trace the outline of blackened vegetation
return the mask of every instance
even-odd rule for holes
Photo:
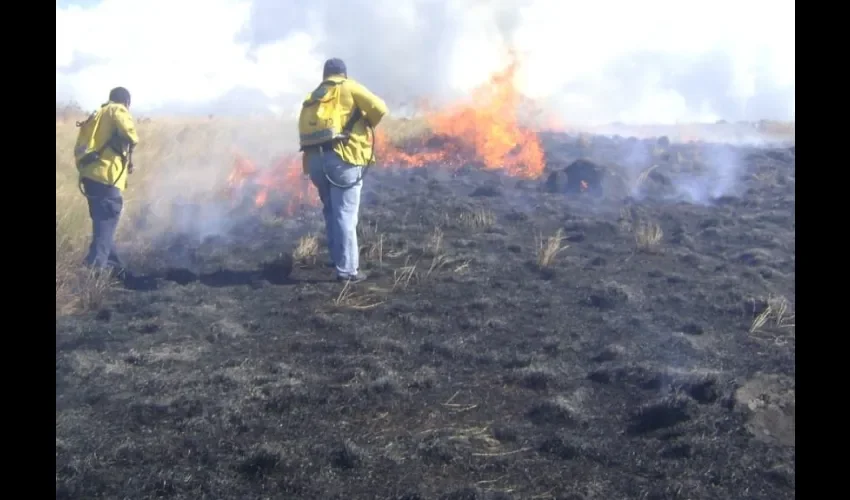
[[[565,136],[547,137],[548,172],[538,181],[517,180],[472,168],[450,174],[434,166],[410,171],[375,169],[367,181],[360,230],[364,269],[372,279],[346,288],[333,281],[325,253],[295,262],[290,255],[298,237],[322,230],[317,211],[271,222],[259,219],[220,239],[183,239],[139,269],[152,287],[114,294],[99,312],[57,319],[56,498],[543,499],[743,498],[778,500],[794,498],[794,321],[795,239],[793,150],[732,148],[743,163],[735,181],[738,190],[700,206],[671,197],[681,176],[699,173],[701,146],[620,138],[595,138],[587,145]],[[573,177],[597,187],[619,178],[619,188],[576,192]],[[634,189],[626,160],[652,171],[639,179],[642,189]],[[541,246],[551,235],[559,250],[549,262],[541,260]],[[549,174],[566,175],[560,190]]]

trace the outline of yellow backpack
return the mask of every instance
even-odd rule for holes
[[[105,148],[109,145],[108,141],[100,150],[95,150],[95,136],[101,121],[102,113],[106,106],[105,104],[98,109],[92,112],[86,120],[81,122],[75,122],[79,130],[74,150],[75,163],[78,169],[83,168],[97,161]]]
[[[326,80],[307,96],[303,102],[299,118],[299,138],[302,152],[307,147],[324,145],[347,139],[355,123],[362,115],[358,109],[354,109],[347,123],[343,123],[342,106],[341,108],[342,85],[345,80],[338,82]]]

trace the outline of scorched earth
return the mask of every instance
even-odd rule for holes
[[[438,162],[418,168],[376,168],[366,176],[360,229],[362,265],[371,280],[351,286],[336,283],[324,260],[320,215],[312,200],[276,199],[273,192],[232,209],[240,221],[225,235],[172,234],[156,242],[153,260],[138,265],[142,276],[90,313],[56,318],[56,498],[543,499],[789,499],[795,496],[795,331],[795,150],[605,137],[582,138],[554,133],[540,136],[546,166],[543,176],[515,176],[480,163],[449,169]]]

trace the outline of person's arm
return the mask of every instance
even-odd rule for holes
[[[388,108],[384,101],[368,90],[368,89],[356,82],[350,81],[351,85],[351,92],[355,105],[363,112],[366,119],[373,128],[378,126],[383,117],[388,113]]]
[[[134,150],[139,141],[139,138],[132,117],[127,109],[122,106],[115,106],[113,113],[113,121],[120,136],[128,140],[129,144],[127,159],[127,168],[130,173],[134,173],[133,154]]]
[[[122,106],[115,106],[113,113],[113,119],[116,127],[120,135],[129,141],[131,148],[139,143],[139,138],[132,117],[127,109]]]

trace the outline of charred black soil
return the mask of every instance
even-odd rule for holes
[[[257,217],[227,239],[174,237],[157,258],[139,268],[145,278],[130,282],[89,315],[56,318],[56,498],[305,499],[781,499],[795,498],[795,336],[795,158],[793,150],[668,144],[626,139],[597,138],[589,144],[554,135],[546,138],[550,172],[537,181],[519,180],[472,168],[449,172],[436,167],[408,170],[375,170],[366,178],[361,216],[362,263],[371,279],[348,287],[333,281],[325,255],[290,258],[298,238],[321,229],[316,208],[283,220]],[[726,181],[732,191],[704,203],[676,200],[677,194]],[[740,162],[731,182],[712,173],[711,159]],[[624,164],[640,165],[632,175]],[[555,257],[540,254],[549,245]]]

